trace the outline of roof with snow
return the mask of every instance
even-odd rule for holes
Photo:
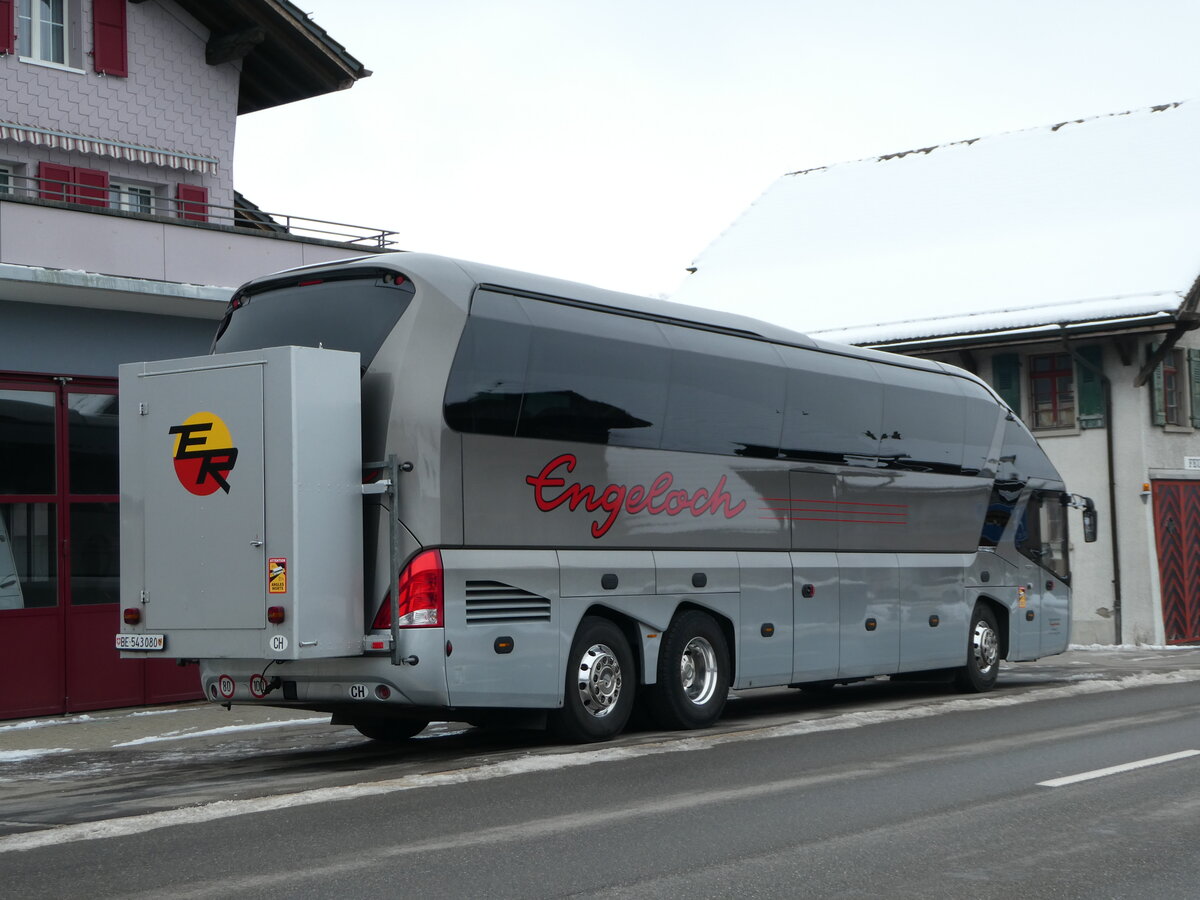
[[[671,299],[699,306],[730,309],[820,337],[845,343],[880,344],[961,336],[1056,330],[1059,325],[1172,322],[1196,307],[1200,244],[1194,225],[1200,213],[1200,103],[1192,101],[932,147],[787,174],[779,179],[696,259],[695,269]]]

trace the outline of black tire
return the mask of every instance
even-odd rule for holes
[[[960,691],[978,693],[990,691],[996,685],[1000,664],[1000,637],[995,615],[991,608],[983,603],[978,603],[974,609],[968,634],[966,664],[955,672],[955,685]]]
[[[666,631],[659,654],[657,670],[657,682],[651,694],[651,704],[656,721],[662,728],[693,729],[706,727],[717,721],[726,702],[730,680],[730,657],[724,633],[711,616],[697,610],[689,610],[678,616]]]
[[[549,723],[551,732],[562,740],[574,743],[585,743],[609,740],[621,733],[628,721],[634,705],[637,678],[632,653],[624,634],[612,621],[589,615],[581,621],[575,635],[568,658],[563,706],[551,713]]]
[[[413,719],[397,719],[395,720],[377,720],[356,722],[352,725],[362,735],[373,740],[388,743],[398,743],[406,741],[420,733],[428,725],[428,721]]]

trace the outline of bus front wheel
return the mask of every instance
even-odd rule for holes
[[[579,743],[609,740],[622,732],[632,712],[637,679],[629,644],[620,629],[608,619],[588,615],[580,622],[569,654],[563,706],[550,716],[551,731],[563,740]]]
[[[689,610],[678,617],[667,630],[658,657],[657,680],[652,696],[652,709],[658,724],[666,728],[687,729],[707,727],[719,718],[727,698],[730,678],[729,652],[724,634],[712,617],[697,610]]]
[[[959,689],[966,692],[987,692],[995,686],[999,671],[1000,637],[994,612],[986,604],[976,604],[972,617],[968,636],[966,665],[957,671],[955,681]]]

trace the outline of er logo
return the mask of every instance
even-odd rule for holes
[[[182,424],[170,428],[169,433],[175,436],[173,463],[178,480],[188,491],[197,496],[207,496],[220,489],[229,494],[230,488],[227,477],[234,467],[238,453],[227,426],[219,417],[210,412],[199,412],[187,418]]]

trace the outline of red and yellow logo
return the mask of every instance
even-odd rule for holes
[[[202,496],[213,494],[218,488],[229,494],[230,487],[227,477],[234,467],[238,453],[228,428],[218,416],[210,412],[198,412],[187,418],[182,424],[169,428],[169,433],[175,436],[173,463],[179,482],[192,494]]]

